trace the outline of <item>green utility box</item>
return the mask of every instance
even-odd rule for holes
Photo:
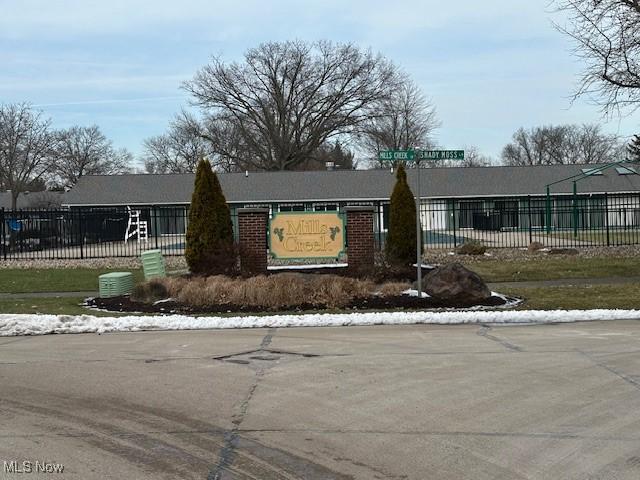
[[[141,256],[145,279],[147,280],[158,277],[165,277],[166,275],[164,259],[160,249],[155,249],[142,252]]]
[[[104,274],[99,276],[99,297],[104,298],[131,294],[134,286],[133,277],[132,273],[128,272],[111,272],[113,273]]]

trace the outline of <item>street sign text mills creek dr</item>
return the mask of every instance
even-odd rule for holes
[[[382,160],[401,161],[428,160],[432,161],[447,160],[464,160],[464,150],[400,150],[392,151],[383,151],[379,153],[379,159]]]

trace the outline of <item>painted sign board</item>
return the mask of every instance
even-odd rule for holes
[[[440,160],[464,160],[464,150],[417,150],[417,156],[418,160],[431,160],[435,161]]]
[[[269,249],[271,254],[280,259],[336,258],[344,251],[345,237],[345,229],[343,216],[336,212],[324,212],[320,213],[312,212],[305,213],[299,212],[283,212],[274,214],[269,224]]]
[[[414,160],[415,156],[415,152],[412,150],[398,150],[396,151],[392,150],[387,151],[383,151],[379,152],[379,160],[386,160],[397,161],[401,160],[408,161]]]

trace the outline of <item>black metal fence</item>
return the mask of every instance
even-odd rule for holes
[[[187,220],[187,211],[183,208],[148,207],[133,211],[138,213],[137,220],[126,208],[97,209],[18,210],[14,211],[0,210],[0,258],[5,260],[14,259],[78,259],[139,256],[142,251],[156,248],[161,250],[164,255],[183,255],[184,251]]]
[[[640,244],[640,194],[627,195],[583,195],[575,199],[568,197],[555,197],[549,202],[543,197],[524,197],[508,199],[432,200],[426,201],[420,208],[425,248],[441,248],[452,249],[473,240],[495,248],[526,248],[531,242],[539,242],[548,247],[577,247],[631,245]],[[181,206],[151,206],[132,211],[125,208],[76,209],[0,211],[0,258],[5,260],[18,259],[80,259],[114,257],[137,257],[146,249],[159,249],[166,255],[184,255],[188,210]],[[389,221],[389,202],[368,202],[374,209],[374,232],[377,248],[384,248]],[[338,201],[335,205],[293,204],[266,205],[273,211],[340,211],[346,204]],[[237,226],[236,205],[231,209],[233,224]]]
[[[575,198],[568,196],[558,196],[548,200],[543,197],[523,197],[507,199],[431,200],[421,205],[421,220],[423,231],[423,241],[426,248],[455,248],[469,241],[478,241],[493,248],[526,248],[533,242],[540,242],[546,247],[565,247],[614,246],[640,244],[640,194],[627,195],[582,195]],[[388,226],[389,205],[384,203],[376,203],[376,241],[378,248],[383,248]]]

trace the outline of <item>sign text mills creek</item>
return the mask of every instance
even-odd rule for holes
[[[271,219],[269,228],[270,236],[270,251],[277,258],[337,258],[344,249],[344,225],[342,217],[336,213],[278,213]]]

